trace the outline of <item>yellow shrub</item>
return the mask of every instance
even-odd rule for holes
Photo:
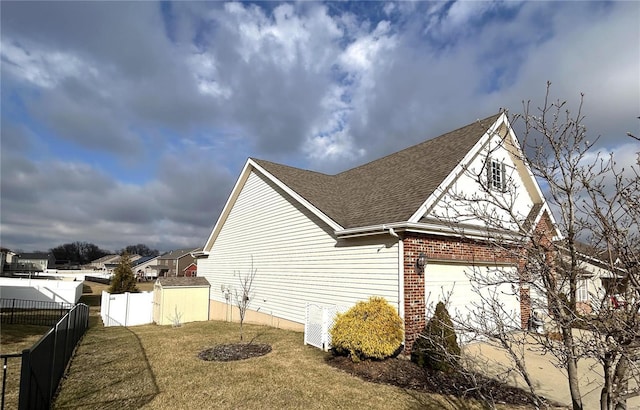
[[[404,339],[403,322],[394,308],[383,297],[372,297],[367,301],[358,303],[345,313],[337,315],[334,325],[330,330],[332,345],[339,353],[348,353],[353,361],[368,358],[382,359],[393,355],[400,347]]]

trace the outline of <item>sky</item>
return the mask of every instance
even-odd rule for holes
[[[0,91],[1,95],[0,176],[0,245],[18,251],[46,250],[65,243],[83,240],[113,251],[138,242],[163,251],[204,245],[248,156],[331,174],[343,171],[494,114],[504,107],[512,114],[522,112],[522,102],[530,100],[534,108],[542,104],[548,80],[553,99],[567,100],[574,110],[583,92],[585,123],[591,136],[600,136],[596,149],[614,153],[622,164],[633,161],[638,144],[625,133],[640,134],[640,2],[498,2],[463,1],[435,2],[130,2],[0,2]]]

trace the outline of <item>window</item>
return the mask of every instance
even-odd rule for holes
[[[579,279],[577,285],[576,300],[579,302],[588,302],[589,300],[588,287],[588,283],[586,279]]]
[[[487,163],[487,177],[488,185],[489,189],[501,191],[503,192],[506,191],[506,178],[505,165],[503,162],[491,159],[489,159]]]

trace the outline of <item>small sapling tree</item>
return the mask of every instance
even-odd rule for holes
[[[239,311],[240,323],[240,341],[243,341],[243,326],[247,310],[251,302],[253,281],[257,271],[254,267],[252,258],[251,267],[247,273],[243,274],[239,271],[234,272],[239,276],[239,288],[235,290],[235,301]]]

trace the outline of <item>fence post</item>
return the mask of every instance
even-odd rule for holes
[[[129,320],[129,310],[130,298],[130,294],[129,292],[125,292],[126,297],[125,306],[125,310],[124,325],[125,327],[128,326]]]
[[[30,395],[31,385],[30,381],[31,371],[31,364],[30,349],[24,349],[22,352],[21,363],[20,384],[19,389],[18,410],[29,410]]]
[[[328,310],[326,307],[322,307],[322,316],[321,337],[321,341],[323,348],[321,348],[325,351],[329,350],[328,349]]]
[[[12,324],[13,324],[14,316],[15,306],[15,302],[16,298],[12,299],[12,305],[10,319],[9,323]]]
[[[54,326],[53,342],[51,355],[52,359],[49,364],[50,365],[49,374],[50,382],[49,387],[50,385],[50,390],[48,393],[50,399],[56,391],[51,391],[53,388],[55,376],[56,361],[57,357],[56,356],[58,341],[59,331],[58,326],[60,322],[57,322]]]

